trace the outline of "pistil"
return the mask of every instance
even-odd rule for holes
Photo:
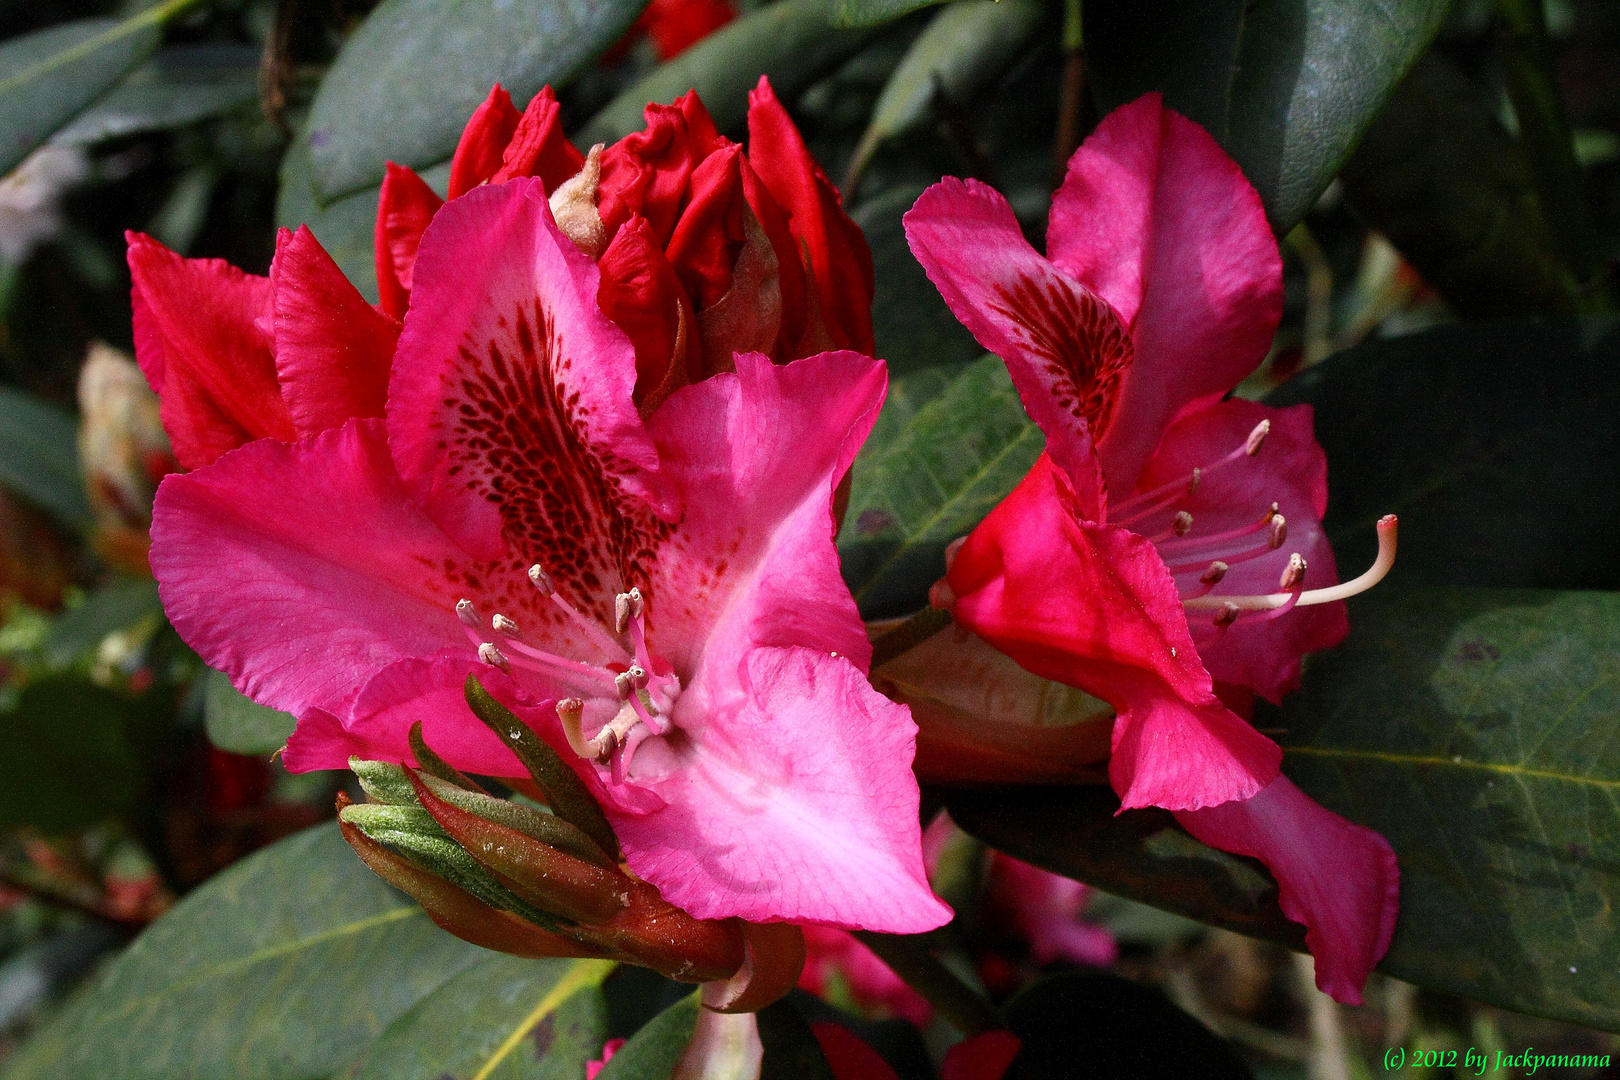
[[[1380,582],[1394,564],[1397,548],[1398,521],[1395,515],[1387,515],[1377,523],[1378,551],[1375,561],[1364,573],[1351,580],[1331,587],[1306,591],[1302,589],[1305,571],[1304,560],[1296,554],[1285,571],[1282,584],[1293,586],[1291,591],[1257,595],[1194,596],[1182,600],[1186,611],[1215,611],[1217,624],[1224,618],[1228,623],[1244,612],[1272,612],[1339,601],[1368,590]],[[1299,563],[1297,577],[1292,575],[1295,558]]]

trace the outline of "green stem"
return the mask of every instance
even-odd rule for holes
[[[1509,96],[1518,121],[1520,142],[1524,147],[1537,192],[1547,222],[1572,277],[1583,310],[1606,310],[1613,306],[1613,294],[1606,280],[1602,256],[1596,245],[1597,232],[1587,198],[1583,174],[1574,154],[1572,131],[1556,81],[1542,0],[1495,0],[1500,19],[1500,43]]]
[[[920,937],[891,935],[857,930],[854,935],[867,946],[902,979],[925,998],[943,1018],[967,1037],[1005,1028],[1005,1023],[991,1003],[961,980],[929,952]]]

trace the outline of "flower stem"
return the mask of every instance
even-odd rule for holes
[[[954,974],[928,950],[919,936],[903,936],[856,930],[854,935],[873,952],[902,979],[925,998],[947,1022],[969,1037],[989,1031],[1005,1029],[1006,1025],[993,1005]]]
[[[897,623],[873,640],[872,670],[904,654],[949,626],[952,620],[948,611],[927,607]]]

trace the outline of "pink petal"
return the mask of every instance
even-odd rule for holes
[[[1004,359],[1026,410],[1047,437],[1048,451],[1079,488],[1086,518],[1101,518],[1101,488],[1091,442],[1113,428],[1115,399],[1132,363],[1132,346],[1123,326],[1105,301],[1045,260],[1026,242],[1010,206],[997,191],[977,181],[947,178],[926,191],[903,219],[910,247],[954,313],[985,347]]]
[[[1118,945],[1108,930],[1084,922],[1083,914],[1090,890],[1083,883],[1049,872],[997,852],[992,857],[990,876],[991,901],[1008,912],[1017,931],[1029,941],[1031,957],[1042,966],[1060,960],[1078,964],[1106,967],[1119,957]]]
[[[689,759],[651,787],[669,803],[663,811],[640,816],[611,816],[633,871],[658,886],[664,898],[700,918],[742,917],[751,921],[811,922],[896,933],[918,933],[948,922],[951,910],[932,895],[921,860],[918,787],[910,771],[916,729],[905,709],[876,693],[853,663],[811,648],[759,648],[738,659],[738,676],[724,699],[712,684],[690,686],[677,704],[676,721],[683,726],[682,708],[706,719]]]
[[[271,348],[258,324],[271,310],[271,284],[268,279],[246,274],[219,259],[186,259],[145,235],[127,232],[136,356],[151,386],[161,396],[161,417],[180,465],[197,469],[231,449],[258,438],[295,439],[294,424],[281,397]]]
[[[274,299],[276,369],[283,396],[300,436],[308,437],[357,417],[382,417],[389,371],[400,328],[398,321],[367,304],[306,225],[295,231],[281,230],[271,271]]]
[[[1361,1004],[1366,975],[1388,950],[1398,910],[1399,868],[1391,847],[1377,832],[1351,822],[1321,807],[1282,776],[1259,794],[1247,800],[1175,815],[1180,823],[1199,840],[1215,848],[1263,860],[1278,882],[1280,906],[1288,917],[1307,926],[1306,941],[1316,962],[1317,987],[1344,1004]]]
[[[957,598],[953,612],[958,621],[1037,675],[1078,687],[1116,706],[1110,777],[1125,809],[1151,805],[1190,810],[1254,795],[1276,777],[1282,751],[1220,703],[1190,637],[1175,586],[1150,542],[1125,528],[1078,521],[1065,476],[1043,455],[1022,483],[972,532],[953,563],[947,579]]]
[[[396,355],[388,403],[389,439],[402,477],[433,519],[468,552],[493,560],[506,552],[508,541],[521,559],[543,564],[570,599],[596,608],[621,589],[637,527],[624,521],[626,513],[673,515],[673,504],[654,492],[658,456],[632,401],[637,366],[631,341],[597,308],[598,270],[553,223],[540,179],[518,179],[473,190],[440,210],[424,237],[415,267],[412,303]]]
[[[1168,527],[1170,516],[1179,509],[1192,513],[1194,524],[1188,540],[1254,524],[1274,501],[1287,521],[1287,542],[1269,555],[1232,565],[1215,594],[1241,595],[1276,592],[1291,553],[1300,553],[1307,561],[1306,588],[1322,588],[1339,582],[1333,551],[1320,525],[1327,501],[1327,465],[1325,455],[1314,437],[1310,406],[1277,409],[1235,399],[1224,402],[1193,404],[1174,420],[1141,474],[1141,487],[1151,488],[1189,475],[1194,467],[1205,466],[1241,445],[1261,419],[1272,425],[1260,452],[1203,476],[1194,495],[1131,528],[1150,535]],[[1202,661],[1216,681],[1244,685],[1275,703],[1299,685],[1302,655],[1338,644],[1349,632],[1344,603],[1302,607],[1273,620],[1245,617],[1228,627],[1218,629],[1208,612],[1188,618]],[[1179,556],[1167,548],[1161,551],[1169,563],[1197,566],[1176,576],[1178,587],[1186,595],[1195,591],[1208,558]],[[1254,547],[1266,537],[1260,532],[1235,547]]]
[[[1156,92],[1112,112],[1071,158],[1066,180],[1055,197],[1047,237],[1048,254],[1065,272],[1102,296],[1131,328],[1137,359],[1125,381],[1111,429],[1097,438],[1105,472],[1115,491],[1128,490],[1166,425],[1187,402],[1229,390],[1260,363],[1269,347],[1282,310],[1281,260],[1258,193],[1205,129],[1165,107]]]
[[[290,772],[301,772],[320,769],[347,769],[350,756],[417,765],[409,746],[409,732],[414,722],[422,722],[424,740],[445,760],[464,771],[497,776],[520,774],[521,768],[511,751],[467,709],[463,686],[468,672],[475,671],[488,690],[510,703],[516,696],[516,688],[506,676],[468,657],[442,660],[404,659],[388,664],[368,680],[348,711],[346,721],[318,708],[303,715],[282,757]]]
[[[734,679],[738,661],[757,645],[808,646],[848,658],[865,671],[871,649],[855,604],[842,578],[833,536],[831,497],[875,420],[887,387],[884,364],[857,353],[824,353],[779,367],[759,354],[738,354],[735,374],[722,374],[677,391],[649,421],[666,473],[686,510],[680,526],[661,547],[651,572],[650,609],[655,647],[680,671],[719,662],[722,678]]]
[[[856,1003],[867,1009],[879,1010],[905,1019],[919,1027],[926,1027],[933,1014],[932,1006],[848,931],[832,927],[809,925],[803,927],[807,950],[805,965],[798,984],[800,988],[824,997],[835,983],[844,986]]]
[[[472,656],[472,648],[453,610],[458,599],[471,595],[487,611],[509,609],[522,622],[535,595],[518,567],[491,566],[468,559],[411,502],[391,463],[381,420],[357,420],[299,444],[257,441],[194,473],[169,476],[157,492],[151,561],[166,611],[180,636],[254,701],[301,716],[315,708],[346,718],[349,704],[376,672],[400,659]]]

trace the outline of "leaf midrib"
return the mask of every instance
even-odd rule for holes
[[[1481,771],[1506,776],[1558,782],[1604,790],[1620,790],[1620,779],[1585,777],[1517,764],[1479,761],[1440,755],[1420,755],[1336,747],[1284,746],[1284,753],[1304,756],[1364,760],[1396,765],[1426,766],[1468,771]]]

